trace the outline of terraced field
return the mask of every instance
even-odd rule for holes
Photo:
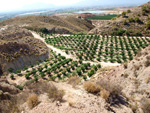
[[[45,61],[41,63],[37,62],[37,65],[32,65],[28,67],[24,67],[24,69],[22,70],[18,70],[14,73],[11,73],[10,75],[10,79],[11,77],[12,81],[19,81],[21,82],[16,84],[23,85],[24,85],[29,82],[38,81],[40,79],[51,80],[56,81],[61,80],[65,80],[65,78],[67,78],[71,76],[77,75],[84,79],[86,79],[90,77],[94,74],[96,73],[96,72],[101,66],[100,64],[96,65],[92,65],[89,63],[84,63],[80,60],[78,61],[74,61],[71,59],[67,59],[66,57],[59,55],[61,54],[56,55],[56,53],[52,51],[49,53],[53,55],[48,59]],[[22,83],[21,84],[22,78],[24,82]]]
[[[55,47],[64,51],[68,54],[74,55],[80,60],[88,61],[107,62],[115,63],[116,62],[121,63],[129,61],[127,60],[132,60],[134,56],[138,53],[139,50],[148,46],[150,42],[150,38],[148,37],[126,37],[110,36],[92,35],[77,35],[65,36],[61,36],[53,37],[53,38],[48,35],[44,34],[40,34],[44,39],[45,37],[45,42]]]
[[[133,59],[133,57],[137,54],[139,50],[148,46],[150,41],[149,37],[125,37],[111,36],[89,35],[72,35],[68,36],[68,35],[53,36],[45,34],[39,33],[41,37],[43,37],[41,40],[45,41],[47,44],[55,48],[58,48],[59,51],[64,51],[68,56],[71,55],[76,57],[76,59],[69,58],[60,54],[58,53],[60,52],[54,52],[52,49],[50,52],[50,58],[41,63],[37,62],[37,65],[32,65],[28,67],[24,67],[24,69],[22,70],[18,70],[14,73],[10,72],[13,70],[9,69],[10,73],[9,79],[17,84],[22,85],[24,86],[26,83],[40,80],[40,79],[57,81],[61,80],[65,80],[74,75],[79,76],[85,80],[89,78],[96,73],[97,70],[103,66],[102,62],[108,62],[108,64],[121,63],[126,62]]]

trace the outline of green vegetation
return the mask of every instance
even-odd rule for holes
[[[88,19],[101,20],[110,20],[115,17],[116,17],[118,16],[114,14],[114,15],[107,14],[109,15],[99,16],[90,17],[86,17],[84,18]]]
[[[135,17],[134,21],[135,19],[135,22],[140,23],[141,21],[139,17],[137,17],[139,16]]]
[[[51,80],[55,81],[57,77],[60,80],[62,80],[67,77],[74,76],[73,74],[74,72],[76,76],[79,76],[86,80],[87,77],[89,72],[91,73],[90,76],[91,77],[96,72],[98,68],[101,68],[101,65],[92,65],[91,67],[90,63],[83,63],[82,60],[76,61],[71,60],[73,59],[67,59],[63,56],[59,55],[61,54],[56,55],[56,53],[52,51],[50,51],[51,56],[52,54],[51,58],[46,60],[42,63],[36,65],[32,65],[31,69],[26,67],[26,69],[23,73],[23,74],[26,79],[26,80],[30,80],[31,84],[33,82],[38,82],[39,79],[50,80]],[[21,72],[21,70],[17,70],[15,74],[10,75],[10,78],[13,79],[14,79],[14,75],[16,76],[20,76]],[[94,73],[90,71],[93,70],[94,70]],[[20,86],[17,87],[20,89]]]
[[[14,69],[13,68],[9,68],[8,70],[9,72],[13,72]]]
[[[126,20],[124,20],[123,23],[125,25],[127,25],[128,24]]]
[[[135,22],[134,18],[132,17],[130,17],[129,20],[129,22]]]
[[[150,19],[146,24],[146,28],[149,29],[150,29]]]
[[[124,12],[126,11],[122,12],[122,17],[125,17],[126,16],[126,12]]]
[[[127,13],[131,13],[131,10],[127,10]]]
[[[62,36],[51,38],[50,39],[48,35],[43,35],[45,39],[46,43],[51,44],[51,45],[64,51],[68,50],[67,51],[67,54],[71,54],[75,56],[79,59],[79,61],[85,60],[86,61],[94,61],[99,62],[103,61],[106,62],[110,62],[114,63],[115,62],[122,63],[133,59],[133,58],[137,53],[137,52],[140,48],[144,48],[148,46],[150,41],[150,39],[146,37],[145,38],[137,37],[136,38],[130,37],[120,37],[124,34],[128,32],[127,31],[123,29],[119,29],[112,33],[114,34],[111,35],[118,35],[116,36],[108,36],[90,35],[76,35],[66,36]],[[137,32],[138,37],[140,35],[142,34],[139,32]],[[80,69],[78,69],[78,74],[80,74]]]

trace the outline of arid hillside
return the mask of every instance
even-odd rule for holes
[[[97,75],[96,79],[100,85],[109,91],[115,89],[117,89],[116,92],[118,91],[122,93],[127,99],[130,104],[129,104],[133,111],[133,112],[137,113],[149,113],[150,111],[149,107],[147,106],[150,106],[150,75],[149,77],[150,69],[150,46],[138,52],[137,56],[133,60],[118,67],[112,69],[108,68],[102,69],[97,73]],[[143,112],[142,111],[143,109]]]
[[[1,28],[0,35],[0,70],[0,74],[1,74],[6,71],[10,68],[11,68],[15,71],[17,69],[21,69],[25,66],[26,66],[36,63],[36,61],[45,60],[47,57],[48,59],[48,50],[46,45],[42,42],[36,39],[34,39],[33,35],[28,31],[27,30],[16,27],[6,27],[2,29]],[[34,61],[33,59],[34,57]]]
[[[40,31],[40,29],[45,28],[47,28],[49,33],[68,33],[83,32],[87,32],[92,29],[94,28],[94,27],[90,21],[84,19],[80,19],[70,16],[65,17],[53,16],[29,16],[25,17],[17,17],[10,19],[8,19],[2,22],[0,22],[0,25],[1,27],[7,25],[19,25],[21,27],[25,27],[32,30]]]
[[[100,34],[117,35],[140,36],[149,36],[150,32],[150,2],[149,2],[145,4],[128,10],[127,11],[122,13],[122,14],[117,16],[117,17],[110,21],[107,21],[102,23],[92,30],[90,32],[98,33]]]

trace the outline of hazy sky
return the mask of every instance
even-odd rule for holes
[[[117,5],[119,2],[121,5],[122,1],[123,3],[127,2],[131,3],[129,2],[133,3],[136,2],[134,3],[138,2],[145,3],[149,1],[150,0],[122,0],[124,1],[120,0],[1,0],[0,7],[0,12],[7,11],[22,9],[24,8],[28,8],[29,5],[29,9],[30,8],[35,5],[35,6],[37,5],[38,6],[40,4],[51,4],[53,7],[53,5],[56,6],[65,6],[69,5],[78,4],[78,2],[80,6],[80,3],[83,4],[85,3],[87,5],[89,2],[89,6],[90,4],[95,2],[97,5],[97,3],[106,4],[104,3],[108,4],[110,2],[111,4],[111,2],[115,3],[116,1]]]

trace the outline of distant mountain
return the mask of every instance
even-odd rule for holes
[[[134,0],[127,0],[123,1],[119,0],[111,0],[113,1],[109,0],[84,0],[76,4],[73,5],[76,6],[83,6],[81,7],[90,6],[118,6],[133,5],[140,5],[149,1],[150,0],[138,0],[140,1]]]

